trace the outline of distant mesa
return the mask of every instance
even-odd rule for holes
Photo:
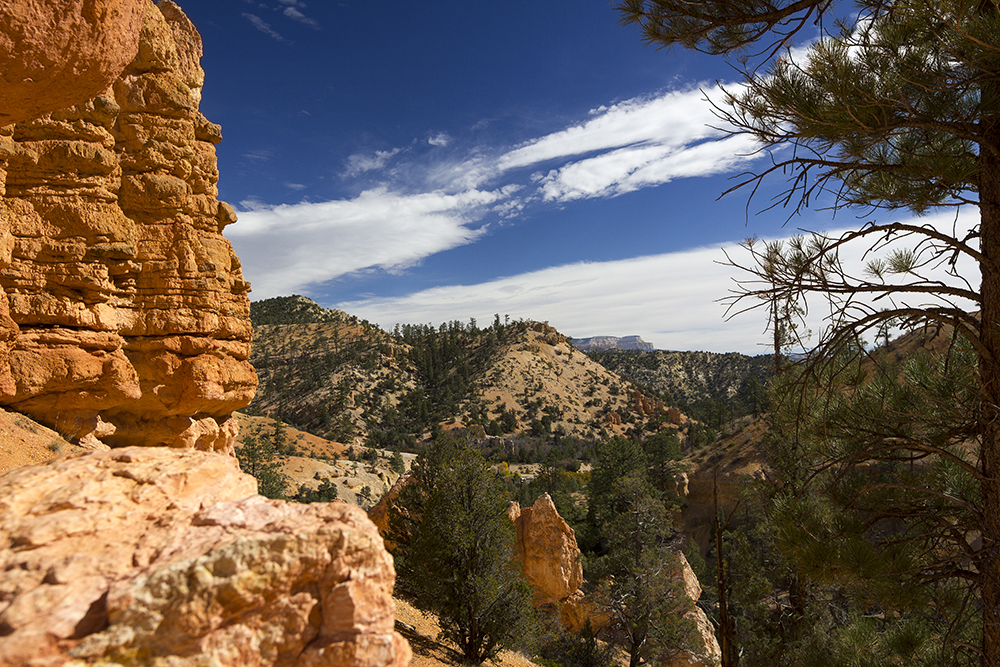
[[[645,341],[639,336],[635,335],[622,337],[606,336],[600,336],[577,339],[572,339],[573,346],[586,353],[597,351],[617,350],[640,351],[655,351],[654,345]]]

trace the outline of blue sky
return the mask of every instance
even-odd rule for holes
[[[205,40],[203,113],[224,128],[219,147],[220,197],[234,205],[241,220],[226,230],[253,286],[252,300],[298,293],[390,328],[397,322],[438,324],[451,319],[492,321],[493,314],[548,321],[570,337],[637,334],[661,348],[764,353],[764,315],[746,315],[727,322],[719,302],[732,285],[733,271],[719,265],[725,248],[751,235],[769,238],[791,234],[798,227],[822,231],[857,223],[850,215],[836,221],[819,212],[787,222],[787,210],[754,215],[782,185],[774,181],[747,210],[746,192],[716,199],[742,170],[752,167],[752,144],[742,137],[723,137],[704,97],[717,95],[717,81],[732,83],[738,78],[726,61],[680,50],[665,51],[643,46],[636,29],[619,26],[617,12],[604,0],[372,2],[358,0],[217,0],[181,3]]]

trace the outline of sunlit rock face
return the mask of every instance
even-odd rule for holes
[[[563,601],[579,589],[583,582],[582,562],[574,531],[559,514],[548,494],[542,494],[531,507],[520,508],[516,502],[509,506],[508,515],[515,524],[518,552],[525,577],[533,586],[536,607]]]
[[[137,53],[139,32],[150,0],[35,0],[30,2],[7,2],[0,4],[0,126],[33,118],[88,99],[108,87]]]
[[[214,145],[221,140],[221,130],[198,111],[204,74],[200,66],[202,38],[178,6],[169,0],[145,2],[134,56],[108,88],[88,101],[0,129],[0,284],[7,298],[0,300],[0,404],[27,414],[74,441],[98,440],[111,446],[160,445],[232,452],[236,429],[230,413],[249,403],[256,388],[256,376],[248,362],[250,337],[248,283],[243,280],[240,263],[221,230],[237,218],[229,205],[217,199],[218,172]]]
[[[301,505],[256,496],[256,480],[240,472],[233,457],[191,450],[133,447],[72,456],[0,474],[0,589],[0,665],[135,665],[245,667],[405,667],[411,655],[407,642],[394,631],[393,564],[376,529],[359,507],[341,503]]]

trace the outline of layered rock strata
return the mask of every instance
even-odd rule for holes
[[[283,666],[404,667],[411,657],[408,645],[394,630],[393,567],[376,529],[359,508],[344,504],[292,505],[255,496],[255,480],[239,472],[233,458],[199,451],[133,447],[66,457],[44,465],[23,467],[0,477],[0,599],[0,665],[38,665],[139,664],[157,666]]]
[[[236,219],[232,207],[218,200],[215,146],[222,132],[198,111],[204,75],[199,63],[203,45],[196,29],[173,1],[145,2],[137,53],[113,84],[89,101],[0,129],[0,285],[6,298],[0,298],[0,404],[25,413],[74,441],[97,439],[112,446],[162,445],[232,452],[236,429],[231,413],[250,402],[257,378],[248,362],[250,335],[248,284],[242,278],[240,263],[221,230]]]

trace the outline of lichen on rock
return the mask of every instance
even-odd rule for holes
[[[82,665],[93,664],[284,666],[404,667],[409,661],[409,645],[394,631],[393,566],[376,529],[360,508],[342,503],[301,505],[258,497],[254,478],[239,472],[233,457],[191,450],[133,447],[73,456],[15,470],[0,477],[0,611],[0,665]]]

